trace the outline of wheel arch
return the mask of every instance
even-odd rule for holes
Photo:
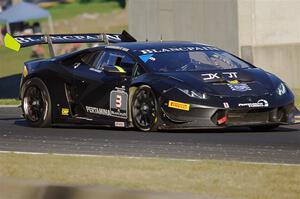
[[[36,125],[39,127],[47,127],[52,124],[52,99],[48,88],[44,81],[40,78],[35,76],[31,76],[31,77],[26,79],[23,83],[21,88],[23,97],[22,95],[22,110],[24,114],[24,118],[25,117],[24,100],[26,100],[26,90],[33,86],[38,88],[40,91],[42,96],[46,97],[44,98],[43,99],[46,104],[44,108],[46,108],[46,112],[44,114],[43,118],[44,118],[42,122],[38,120],[38,124],[34,124],[34,126]]]
[[[135,126],[134,124],[132,112],[134,97],[135,94],[137,90],[139,90],[140,87],[143,86],[149,87],[151,91],[154,96],[156,103],[156,113],[157,113],[154,124],[153,125],[149,131],[156,131],[161,123],[157,121],[160,121],[160,95],[157,93],[155,88],[149,84],[144,82],[139,82],[141,83],[132,84],[129,89],[129,105],[130,103],[129,110],[129,116],[128,118],[133,127],[134,126]]]
[[[136,91],[139,87],[143,85],[148,86],[156,93],[152,86],[149,84],[145,82],[140,82],[130,85],[129,89],[128,110],[129,115],[128,116],[128,120],[131,124],[133,122],[132,119],[132,103],[133,97]]]
[[[51,95],[52,97],[51,92],[49,89],[49,86],[48,86],[46,81],[40,76],[37,74],[34,73],[29,75],[24,79],[22,81],[20,87],[20,98],[22,99],[24,95],[25,90],[24,86],[26,83],[27,85],[29,81],[32,81],[32,79],[36,78],[40,80],[44,83],[47,88],[51,98]]]

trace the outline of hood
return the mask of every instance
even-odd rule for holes
[[[237,97],[240,96],[253,96],[266,95],[271,93],[274,91],[274,87],[269,75],[264,71],[260,69],[256,68],[250,68],[248,69],[222,70],[209,71],[185,72],[181,72],[159,73],[159,75],[166,78],[170,78],[176,81],[176,86],[183,88],[196,90],[205,92],[212,95],[217,95]]]

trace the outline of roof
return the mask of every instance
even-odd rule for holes
[[[112,44],[112,45],[130,49],[131,50],[137,50],[153,48],[155,49],[158,48],[168,48],[177,47],[196,46],[207,46],[206,44],[202,44],[193,42],[185,41],[164,41],[160,42],[125,42]]]
[[[20,3],[10,7],[4,11],[0,13],[0,22],[5,23],[11,23],[25,21],[33,19],[37,19],[49,17],[50,15],[50,13],[48,11],[41,8],[34,4],[29,3],[25,2],[22,2]]]
[[[122,50],[129,51],[135,55],[146,54],[149,52],[145,53],[139,52],[145,49],[153,50],[154,49],[165,49],[167,50],[173,48],[175,53],[175,51],[185,51],[202,50],[201,47],[204,50],[222,50],[215,47],[208,45],[199,43],[184,41],[164,41],[162,42],[126,42],[114,43],[107,45],[103,44],[99,46],[85,49],[65,54],[60,55],[55,57],[54,59],[58,60],[70,57],[71,56],[82,53],[83,52],[91,52],[101,50],[104,48],[112,49],[110,48],[111,46],[113,50]]]

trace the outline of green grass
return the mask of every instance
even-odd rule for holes
[[[15,74],[21,73],[23,69],[24,63],[26,61],[30,59],[31,49],[29,48],[22,49],[20,52],[15,52],[6,48],[2,47],[0,47],[0,77],[3,77]]]
[[[84,4],[77,1],[73,3],[67,4],[59,4],[58,6],[51,8],[48,9],[50,13],[51,13],[54,20],[59,20],[61,19],[66,20],[78,15],[85,13],[90,13],[88,14],[97,13],[108,13],[114,11],[121,10],[120,6],[119,5],[116,1],[111,1],[100,0],[96,1],[92,1],[91,3],[86,3]]]
[[[5,77],[11,75],[22,73],[24,64],[24,62],[28,61],[32,59],[31,57],[32,49],[30,48],[24,48],[22,49],[18,52],[13,51],[9,49],[3,47],[1,48],[0,49],[0,78],[3,77]],[[49,57],[49,53],[48,48],[45,44],[44,46],[45,54],[46,57]]]
[[[69,4],[60,4],[56,7],[48,9],[52,15],[54,21],[58,21],[67,20],[84,13],[90,13],[88,14],[97,13],[111,13],[116,11],[120,11],[121,9],[119,5],[116,1],[102,0],[95,0],[90,3],[82,4],[77,1],[73,3]],[[12,51],[1,46],[0,49],[0,77],[3,77],[16,74],[21,73],[23,68],[24,62],[30,60],[31,48],[27,48],[21,49],[19,53]],[[115,32],[119,31],[125,27],[126,30],[127,26],[121,27],[112,27],[111,32]],[[79,29],[79,32],[85,32],[84,29],[85,29],[84,24],[80,25],[74,24],[76,26],[82,27],[83,30]],[[48,53],[48,50],[44,51]]]
[[[19,105],[21,103],[20,100],[16,99],[0,99],[0,105]]]
[[[36,155],[10,154],[0,154],[0,176],[42,180],[48,181],[54,183],[60,183],[80,185],[107,185],[120,188],[155,191],[161,192],[178,192],[195,193],[201,196],[210,196],[218,198],[243,198],[280,199],[285,198],[294,199],[298,199],[300,194],[300,166],[267,165],[222,161],[193,161],[157,159],[138,159],[111,157],[82,157],[68,156],[46,155]]]

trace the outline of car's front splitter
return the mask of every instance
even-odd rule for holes
[[[211,128],[223,128],[235,126],[247,126],[270,125],[288,125],[296,123],[295,116],[295,107],[293,103],[291,103],[284,106],[272,108],[265,107],[263,108],[236,108],[236,109],[202,106],[200,105],[190,104],[188,109],[181,104],[171,107],[166,104],[162,106],[162,123],[159,129],[188,129]]]

